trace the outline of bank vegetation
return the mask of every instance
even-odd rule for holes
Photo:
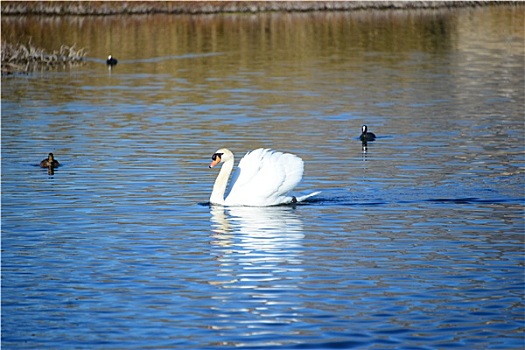
[[[493,4],[514,3],[511,1],[1,1],[1,15],[113,15],[136,14],[153,14],[157,13],[170,14],[202,14],[225,13],[248,13],[278,11],[342,11],[372,9],[422,9],[451,7],[482,6]]]

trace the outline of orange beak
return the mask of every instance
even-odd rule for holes
[[[218,164],[219,162],[220,164],[221,159],[220,157],[216,157],[216,159],[215,159],[210,163],[209,168],[211,168]]]

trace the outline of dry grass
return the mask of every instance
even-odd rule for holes
[[[420,8],[459,7],[507,3],[508,1],[495,2],[491,1],[2,1],[1,6],[1,15],[108,15],[164,13],[179,14],[234,13],[232,12],[247,13],[277,11],[343,11],[369,9],[397,9]]]
[[[49,53],[40,48],[35,47],[30,43],[25,44],[21,43],[13,44],[3,41],[1,45],[1,66],[2,74],[7,74],[17,72],[29,72],[39,68],[46,69],[62,66],[69,66],[82,63],[87,52],[83,49],[76,49],[75,45],[71,46],[62,45],[59,50]]]

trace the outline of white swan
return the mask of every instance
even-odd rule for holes
[[[217,150],[213,155],[210,168],[220,163],[224,163],[214,184],[209,203],[232,206],[269,206],[299,202],[320,192],[316,192],[302,197],[294,197],[287,194],[302,180],[304,166],[302,159],[292,154],[273,151],[269,149],[260,148],[247,153],[241,160],[231,181],[229,193],[225,196],[227,184],[234,165],[234,154],[229,150],[225,148]]]

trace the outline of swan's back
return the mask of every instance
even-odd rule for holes
[[[247,153],[241,160],[232,178],[230,186],[230,192],[226,195],[225,203],[232,205],[238,204],[260,206],[275,205],[290,202],[292,198],[288,194],[292,189],[298,185],[302,178],[304,167],[302,159],[292,154],[279,152],[268,149],[261,148]]]

